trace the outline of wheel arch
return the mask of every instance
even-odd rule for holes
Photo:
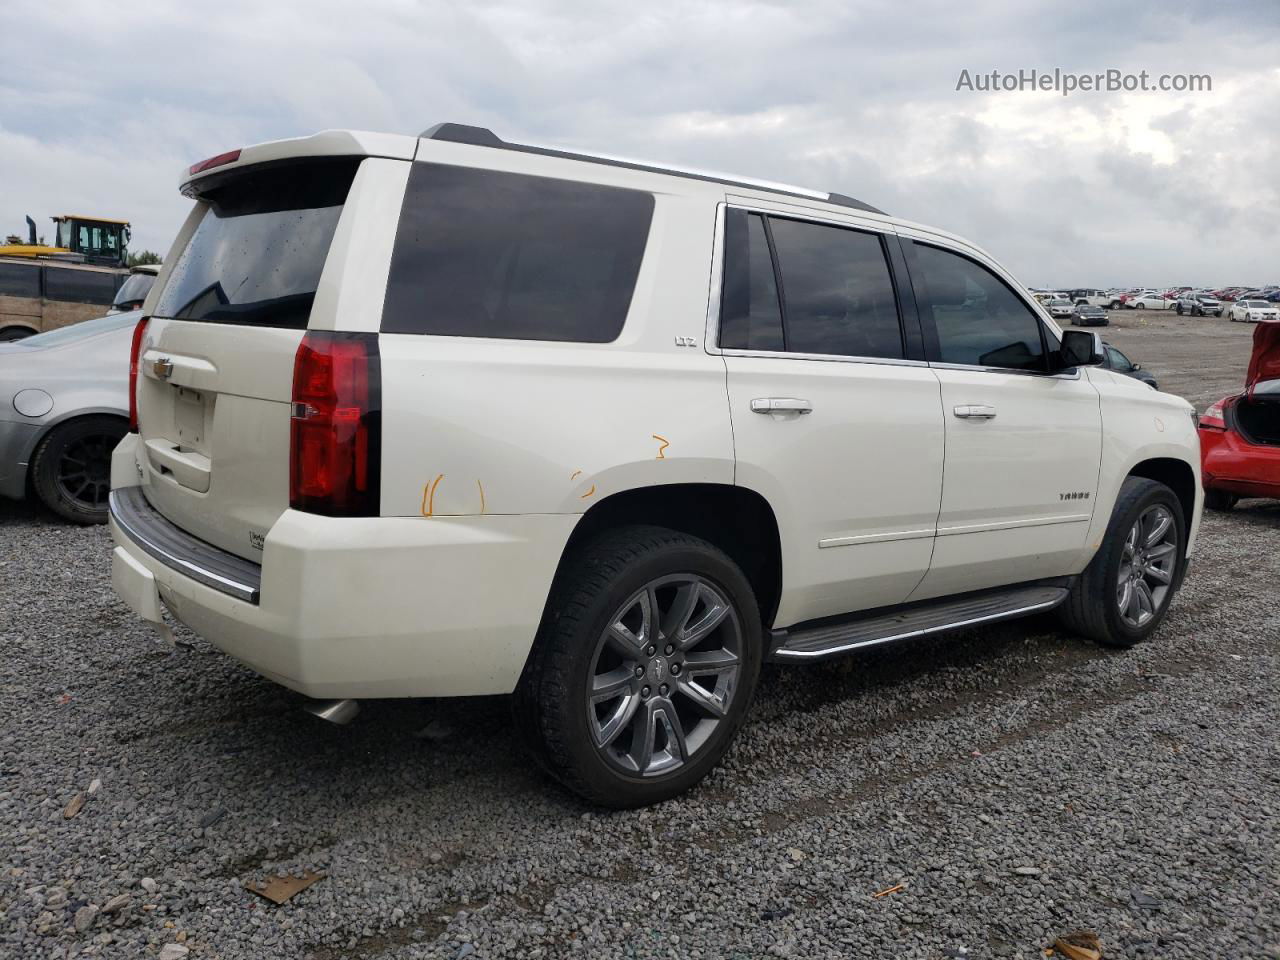
[[[32,475],[33,462],[36,452],[50,435],[59,428],[87,417],[96,416],[110,416],[120,420],[128,427],[128,413],[109,406],[97,407],[79,408],[42,423],[31,439],[25,452],[26,468],[25,483],[29,494]]]
[[[1177,497],[1183,513],[1184,522],[1189,529],[1194,517],[1197,492],[1197,479],[1194,469],[1186,461],[1171,457],[1156,457],[1140,461],[1131,468],[1126,476],[1150,479],[1164,484],[1172,489]]]
[[[633,488],[615,493],[590,506],[575,526],[561,554],[556,577],[575,548],[610,529],[635,524],[649,524],[671,528],[706,540],[724,551],[744,571],[755,593],[765,628],[771,623],[780,599],[782,578],[781,541],[775,512],[762,495],[745,487],[714,483],[679,483]]]
[[[19,340],[29,336],[35,335],[41,331],[25,323],[8,323],[0,327],[0,342],[15,339]],[[6,335],[8,335],[16,332],[21,332],[21,336],[14,338]]]

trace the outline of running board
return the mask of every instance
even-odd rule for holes
[[[1069,592],[1065,586],[1031,585],[941,599],[905,609],[805,628],[774,632],[775,642],[782,640],[773,650],[772,659],[780,661],[813,660],[834,656],[865,647],[1014,618],[1054,608],[1065,600]]]

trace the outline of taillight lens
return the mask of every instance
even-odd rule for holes
[[[190,166],[188,174],[193,175],[215,167],[235,162],[239,159],[241,151],[237,149],[222,153],[198,162]]]
[[[296,353],[292,394],[290,481],[290,504],[293,509],[332,516],[377,516],[379,512],[380,462],[380,361],[376,334],[314,331],[306,333]]]
[[[129,428],[131,432],[138,432],[137,384],[142,340],[150,317],[142,317],[135,326],[132,336],[129,369],[128,389],[129,393]]]
[[[1199,427],[1217,430],[1226,430],[1225,417],[1225,410],[1229,400],[1223,399],[1212,404],[1199,419]]]

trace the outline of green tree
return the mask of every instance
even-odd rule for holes
[[[144,250],[136,252],[130,252],[127,256],[127,266],[134,266],[152,264],[159,264],[162,262],[159,254],[149,250]]]

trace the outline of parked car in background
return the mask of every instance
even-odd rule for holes
[[[1175,302],[1166,295],[1153,291],[1146,291],[1129,299],[1126,303],[1126,307],[1136,309],[1169,309]]]
[[[0,258],[0,341],[12,341],[70,324],[101,316],[112,303],[119,288],[128,276],[123,269],[92,264],[40,259]]]
[[[1106,326],[1110,323],[1107,311],[1100,306],[1096,306],[1085,304],[1077,304],[1074,309],[1071,318],[1072,325],[1083,326]]]
[[[1230,308],[1229,316],[1232,321],[1255,322],[1274,322],[1280,320],[1280,308],[1266,300],[1258,299],[1243,299],[1233,302]]]
[[[88,320],[0,346],[0,495],[21,500],[30,490],[47,507],[64,518],[81,524],[106,522],[111,452],[128,429],[128,370],[131,335],[141,314],[135,311]]]
[[[126,279],[117,292],[108,314],[140,309],[160,270],[160,264],[137,265],[130,269],[130,276]]]
[[[1113,300],[1112,295],[1105,291],[1097,289],[1083,288],[1070,291],[1068,298],[1074,304],[1084,303],[1092,306],[1109,307]]]
[[[1252,351],[1243,393],[1223,398],[1211,405],[1199,419],[1205,504],[1213,509],[1230,510],[1241,497],[1280,498],[1280,324],[1264,323],[1255,328]]]
[[[1174,307],[1178,315],[1188,314],[1192,316],[1222,316],[1224,308],[1221,302],[1211,295],[1203,293],[1185,293],[1180,295],[1175,302]]]
[[[1148,371],[1142,368],[1140,364],[1134,363],[1123,353],[1109,343],[1104,343],[1105,359],[1106,368],[1144,382],[1153,389],[1158,389],[1158,383],[1155,377]]]
[[[355,698],[513,694],[519,724],[545,768],[593,803],[622,808],[658,802],[692,787],[721,759],[746,715],[762,660],[801,663],[957,627],[1057,608],[1075,633],[1127,648],[1155,631],[1179,587],[1200,519],[1199,455],[1192,407],[1106,370],[1097,333],[1056,327],[1001,265],[962,239],[901,222],[849,197],[506,143],[487,130],[446,123],[415,137],[335,131],[244,148],[192,167],[181,190],[196,201],[132,344],[136,422],[112,458],[113,586],[140,617],[163,627],[162,607],[255,670],[314,698],[320,714],[350,716]]]
[[[1060,299],[1050,299],[1045,304],[1047,310],[1054,319],[1068,319],[1073,315],[1074,307],[1073,303],[1068,299]]]

